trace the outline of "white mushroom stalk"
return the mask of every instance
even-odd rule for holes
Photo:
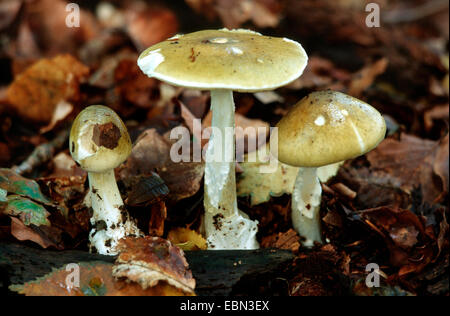
[[[95,248],[98,253],[108,255],[117,255],[116,247],[120,239],[126,236],[138,236],[142,234],[134,223],[129,217],[124,208],[124,204],[117,186],[113,169],[102,173],[89,172],[88,175],[90,191],[90,201],[93,211],[93,215],[90,220],[91,224],[93,228],[90,233],[89,237],[91,248]]]
[[[84,202],[93,209],[93,215],[90,220],[92,229],[89,235],[90,249],[104,255],[117,255],[116,247],[120,239],[126,236],[138,236],[142,234],[126,211],[115,179],[114,168],[126,160],[131,151],[131,142],[125,126],[116,113],[107,107],[98,105],[85,108],[74,121],[71,130],[69,143],[72,157],[83,169],[87,171],[90,189]]]
[[[229,90],[211,90],[212,125],[213,129],[209,142],[206,155],[205,176],[205,228],[208,247],[215,250],[224,249],[255,249],[259,247],[256,237],[258,222],[250,220],[247,216],[238,210],[236,194],[235,173],[235,151],[234,132],[230,138],[227,133],[234,131],[235,120],[234,115],[234,109],[233,92]]]
[[[305,247],[312,247],[316,241],[317,242],[322,243],[322,238],[320,222],[320,209],[322,189],[317,173],[317,168],[311,167],[313,168],[300,168],[297,175],[292,196],[292,222],[294,229],[298,232],[300,232],[305,239],[302,243]]]
[[[322,190],[321,182],[325,182],[336,174],[339,168],[345,162],[343,161],[319,167],[304,168],[300,167],[297,175],[292,194],[292,225],[297,232],[301,232],[304,238],[303,245],[306,247],[313,247],[315,242],[323,243],[321,228],[320,210]]]

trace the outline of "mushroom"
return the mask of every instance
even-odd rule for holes
[[[204,200],[205,212],[205,231],[209,249],[254,249],[259,247],[256,239],[257,221],[250,220],[248,216],[238,210],[236,196],[235,171],[234,110],[233,91],[244,92],[254,92],[272,90],[291,82],[301,75],[307,63],[307,55],[300,44],[285,38],[266,37],[253,31],[241,29],[235,30],[222,29],[201,31],[183,35],[177,35],[165,41],[150,47],[141,54],[138,60],[139,67],[147,75],[177,86],[211,91],[212,131],[206,154],[205,177],[205,196]]]
[[[116,113],[108,107],[100,105],[92,105],[81,111],[74,121],[71,130],[69,144],[72,157],[81,167],[88,172],[89,185],[88,202],[94,211],[90,221],[93,227],[89,235],[90,249],[105,255],[117,255],[116,245],[121,238],[131,235],[142,235],[135,224],[129,217],[126,211],[115,179],[114,168],[126,160],[131,151],[131,141],[125,125]]]
[[[295,183],[292,195],[292,224],[296,231],[306,239],[304,245],[309,248],[316,242],[322,243],[319,215],[322,189],[317,173],[317,168],[357,157],[371,151],[384,139],[386,131],[385,121],[379,112],[368,104],[345,94],[333,91],[313,92],[298,102],[278,123],[278,153],[272,152],[282,162],[289,165],[300,167]]]

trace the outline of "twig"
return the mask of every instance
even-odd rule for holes
[[[31,172],[34,168],[46,162],[52,158],[56,151],[62,147],[66,142],[69,136],[69,129],[65,128],[51,141],[47,143],[37,146],[24,162],[23,161],[20,165],[12,167],[12,170],[21,175],[27,173]]]

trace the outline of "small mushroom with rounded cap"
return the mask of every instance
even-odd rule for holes
[[[131,235],[142,235],[134,222],[130,219],[126,211],[115,179],[114,168],[126,160],[131,152],[131,141],[125,125],[116,113],[108,107],[100,105],[94,105],[86,108],[77,116],[73,123],[71,130],[69,144],[72,157],[88,174],[90,190],[88,196],[88,200],[93,210],[93,215],[90,220],[93,227],[89,235],[91,251],[95,249],[98,253],[106,255],[117,255],[116,245],[121,238]]]
[[[316,242],[322,243],[322,238],[319,215],[322,189],[317,174],[317,168],[357,157],[371,151],[384,139],[386,131],[385,121],[379,112],[370,105],[343,93],[328,90],[311,93],[296,104],[278,123],[278,152],[271,153],[283,163],[294,166],[301,167],[297,176],[292,195],[292,223],[297,232],[306,239],[304,245],[310,248]]]
[[[256,237],[257,229],[257,221],[250,220],[248,216],[238,210],[237,206],[235,176],[234,125],[235,127],[233,92],[253,92],[273,90],[291,82],[301,75],[307,63],[307,55],[300,44],[285,38],[266,37],[256,32],[241,29],[235,30],[222,29],[201,31],[183,35],[177,35],[165,41],[150,47],[141,54],[138,60],[139,67],[147,75],[177,86],[211,91],[212,131],[206,154],[205,177],[205,230],[209,249],[254,249],[259,247]],[[230,131],[234,138],[227,137]]]

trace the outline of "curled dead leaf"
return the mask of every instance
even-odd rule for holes
[[[113,268],[113,276],[117,279],[122,279],[139,283],[144,290],[157,284],[162,280],[173,286],[189,294],[194,294],[195,280],[192,276],[189,266],[182,250],[178,247],[174,246],[168,241],[158,237],[152,237],[134,238],[128,237],[120,241],[118,247],[119,255]]]

